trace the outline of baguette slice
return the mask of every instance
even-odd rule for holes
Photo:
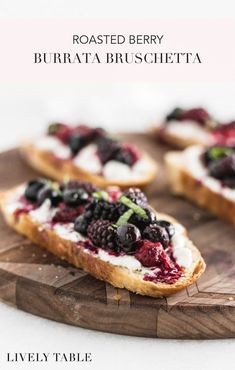
[[[170,188],[173,194],[178,195],[182,195],[195,203],[201,207],[206,209],[215,215],[235,225],[235,190],[222,187],[220,181],[205,174],[200,159],[200,155],[203,151],[203,147],[199,146],[193,146],[181,152],[174,151],[168,152],[165,156],[165,161],[167,172],[167,176]]]
[[[84,270],[96,278],[107,282],[118,288],[125,288],[136,293],[153,297],[159,297],[171,295],[194,283],[201,275],[205,269],[205,263],[199,251],[188,238],[185,229],[172,218],[164,214],[158,214],[158,218],[166,220],[178,226],[182,234],[186,239],[186,244],[184,248],[188,248],[192,254],[192,261],[189,268],[182,268],[183,272],[182,276],[174,284],[161,283],[144,280],[141,271],[132,269],[126,266],[119,265],[101,258],[85,248],[79,241],[74,241],[62,236],[52,228],[38,222],[33,219],[30,213],[22,213],[15,216],[15,213],[10,210],[12,202],[16,200],[16,194],[20,193],[22,187],[18,187],[1,194],[0,199],[1,210],[8,225],[21,234],[25,235],[33,242],[46,249],[60,258],[66,260],[73,265]]]
[[[159,169],[156,163],[146,152],[142,152],[142,158],[145,162],[148,170],[136,178],[125,180],[111,180],[106,178],[101,175],[97,175],[75,164],[70,160],[57,158],[52,151],[42,150],[32,143],[24,143],[21,147],[21,153],[28,163],[36,170],[44,175],[57,180],[62,180],[66,177],[90,182],[102,188],[106,188],[110,186],[117,186],[121,188],[127,188],[133,186],[143,188],[155,179]]]

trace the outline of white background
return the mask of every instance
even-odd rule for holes
[[[114,86],[108,85],[47,85],[26,85],[22,86],[12,85],[0,85],[0,123],[1,127],[0,150],[16,145],[21,139],[42,131],[48,121],[56,119],[74,122],[82,120],[96,124],[101,124],[113,130],[141,130],[156,120],[160,120],[166,111],[174,105],[203,105],[222,120],[226,121],[235,117],[235,86],[231,84],[189,84],[169,85],[139,85],[118,84]],[[170,369],[219,369],[234,366],[235,354],[235,340],[201,341],[187,341],[163,340],[128,337],[95,332],[68,326],[38,318],[19,311],[0,303],[0,368],[4,370],[13,369],[93,369],[98,370],[127,368],[134,369],[152,368],[165,370]],[[43,0],[37,1],[23,0],[19,1],[0,0],[0,18],[28,17],[115,18],[193,18],[205,18],[230,17],[234,15],[234,1],[172,1],[146,1],[142,2],[130,1],[93,1]],[[93,363],[88,365],[58,364],[6,364],[5,353],[10,352],[72,352],[85,351],[93,353]],[[224,41],[233,45],[232,39]],[[24,42],[18,40],[16,34],[16,43]]]

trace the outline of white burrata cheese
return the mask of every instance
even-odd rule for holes
[[[74,230],[74,224],[72,223],[61,224],[57,223],[54,227],[54,229],[55,233],[63,239],[72,241],[73,242],[78,242],[86,239],[79,233]]]
[[[103,174],[105,178],[109,180],[124,181],[128,180],[133,179],[133,175],[132,168],[126,164],[113,160],[111,160],[106,163],[103,168]]]
[[[207,187],[214,192],[222,195],[226,198],[230,200],[235,201],[235,190],[228,187],[222,186],[220,181],[208,175],[208,170],[203,164],[201,160],[201,156],[204,150],[203,146],[194,146],[190,147],[183,151],[181,156],[180,163],[181,167],[184,169],[186,168],[191,175],[191,176],[200,181]]]
[[[193,261],[192,251],[187,247],[188,240],[186,236],[180,233],[177,233],[177,229],[176,227],[176,232],[174,236],[172,237],[173,251],[173,255],[177,262],[181,267],[188,268],[190,267]]]
[[[75,165],[84,169],[85,170],[94,174],[100,174],[102,170],[102,164],[98,156],[97,155],[97,145],[93,144],[91,144],[79,151],[79,152],[73,161],[74,165]]]
[[[178,136],[181,138],[190,140],[191,139],[198,141],[198,143],[205,144],[209,144],[207,143],[211,141],[211,136],[203,127],[196,123],[192,121],[186,121],[182,122],[176,121],[170,121],[169,123],[165,125],[165,130],[170,134]]]
[[[100,259],[106,262],[108,262],[116,266],[120,266],[125,267],[131,270],[141,270],[141,264],[134,256],[126,255],[115,256],[110,254],[107,252],[101,249],[99,249],[98,256]]]
[[[37,139],[34,144],[38,149],[45,151],[51,151],[57,157],[61,159],[69,159],[71,155],[71,154],[70,150],[68,146],[63,144],[59,139],[53,136],[47,136]]]
[[[36,209],[29,212],[30,217],[36,221],[43,224],[51,220],[54,216],[58,209],[59,208],[51,208],[51,203],[50,199],[46,199],[42,204],[41,206]]]

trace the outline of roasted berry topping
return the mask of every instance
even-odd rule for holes
[[[88,227],[87,234],[89,238],[94,244],[95,246],[100,247],[104,249],[114,251],[118,251],[119,249],[116,243],[116,230],[113,226],[112,223],[106,220],[99,220],[97,221],[93,221]]]
[[[87,205],[86,210],[86,217],[94,220],[98,220],[99,219],[113,221],[111,222],[115,223],[119,217],[119,213],[117,211],[117,204],[106,201],[106,200],[94,198],[91,202],[91,203]]]
[[[213,162],[227,156],[231,155],[234,151],[234,149],[230,147],[222,146],[212,146],[205,151],[202,156],[202,159],[205,165],[209,165]]]
[[[61,191],[63,191],[67,189],[73,189],[77,190],[78,189],[82,189],[87,193],[90,195],[93,193],[98,191],[99,190],[96,186],[92,184],[87,182],[83,182],[78,180],[72,180],[70,181],[61,183],[60,188]]]
[[[116,233],[117,231],[117,243],[121,250],[128,254],[133,254],[137,249],[139,245],[139,243],[141,239],[141,235],[139,229],[134,225],[127,223],[118,227]]]
[[[147,240],[143,240],[142,244],[139,250],[135,253],[135,257],[140,261],[143,266],[148,267],[156,267],[160,265],[167,260],[167,256],[160,242],[156,243]]]
[[[46,185],[46,181],[43,179],[36,179],[38,180],[33,180],[29,182],[27,186],[24,194],[27,200],[34,203],[35,202],[37,202],[37,199],[39,191]]]
[[[65,124],[59,123],[54,123],[50,125],[48,129],[48,134],[51,135],[55,136],[65,144],[67,144],[72,134],[72,128],[69,126]]]
[[[115,160],[128,165],[130,167],[134,165],[140,157],[140,154],[136,147],[132,145],[124,144],[123,144],[117,152],[114,158]]]
[[[157,219],[156,224],[166,229],[166,231],[167,231],[170,238],[175,234],[175,229],[174,225],[167,221],[163,220],[158,220]]]
[[[50,199],[51,203],[51,205],[55,207],[60,203],[62,202],[62,195],[60,191],[49,186],[45,186],[47,187],[44,187],[39,191],[37,199],[38,204],[41,205],[46,199]]]
[[[97,140],[98,149],[98,154],[102,164],[104,164],[110,160],[113,159],[115,159],[116,155],[119,151],[121,147],[121,144],[116,140],[106,137],[102,137]]]
[[[130,199],[130,200],[138,205],[143,206],[145,206],[147,203],[147,198],[143,192],[140,189],[136,188],[129,188],[128,191],[124,192],[123,195]]]
[[[144,208],[144,210],[147,216],[147,218],[143,218],[139,215],[138,214],[134,214],[130,217],[129,222],[134,224],[135,225],[140,229],[141,233],[144,231],[145,227],[151,224],[153,224],[157,221],[155,212],[148,208]]]
[[[214,141],[219,145],[235,145],[235,121],[233,121],[227,124],[223,124],[219,125],[216,129],[214,129],[212,133],[214,138]]]
[[[84,235],[87,235],[87,231],[90,221],[86,216],[87,215],[83,214],[79,216],[78,216],[75,221],[74,226],[74,230]]]
[[[197,122],[202,125],[205,125],[207,121],[211,120],[210,119],[210,116],[206,110],[202,108],[196,108],[192,109],[184,111],[183,112],[181,116],[181,120],[191,120]]]
[[[207,125],[208,122],[212,120],[210,116],[206,110],[202,108],[197,108],[186,110],[180,108],[176,108],[166,117],[166,121],[176,120],[180,121],[184,121],[187,120],[196,122],[200,124],[201,125]]]
[[[74,222],[76,218],[80,215],[83,209],[80,207],[76,208],[72,208],[66,207],[57,211],[55,215],[52,220],[52,222],[57,223],[63,223]]]
[[[225,157],[219,160],[212,162],[210,166],[209,167],[209,172],[211,176],[221,180],[226,178],[235,177],[235,153],[233,154]]]
[[[153,242],[160,242],[165,249],[168,247],[170,239],[167,231],[165,228],[160,226],[160,225],[155,224],[151,224],[145,228],[143,232],[143,238],[146,239],[147,239]]]
[[[84,191],[84,190],[80,188],[81,189],[66,189],[63,194],[63,200],[66,205],[70,207],[76,207],[87,202],[89,197],[88,193]]]
[[[178,108],[172,109],[174,110],[170,112],[166,117],[166,121],[179,120],[181,120],[182,114],[184,111],[183,109],[176,107]]]

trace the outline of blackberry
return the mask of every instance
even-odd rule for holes
[[[70,207],[76,207],[87,202],[88,200],[89,195],[84,190],[80,188],[81,189],[66,189],[63,194],[63,200],[66,205]]]
[[[216,161],[212,162],[210,166],[209,167],[209,172],[211,176],[216,178],[219,179],[223,179],[233,177],[235,176],[235,154],[231,154],[233,155],[228,156]]]
[[[97,140],[98,150],[98,154],[102,164],[104,164],[110,160],[115,158],[116,154],[120,151],[121,145],[118,141],[104,136],[105,137],[101,137]]]
[[[143,232],[143,238],[149,240],[153,242],[160,242],[165,249],[168,247],[170,239],[167,231],[165,228],[160,226],[156,224],[151,224],[145,228]]]
[[[143,192],[140,189],[136,188],[129,188],[128,191],[124,192],[123,195],[127,197],[132,201],[138,205],[143,206],[147,204],[147,198]]]
[[[87,218],[95,220],[101,219],[104,220],[108,220],[114,222],[116,222],[119,217],[118,207],[116,203],[112,203],[102,199],[98,199],[94,198],[91,202],[91,203],[86,206],[86,211],[85,213]]]
[[[31,202],[33,203],[37,202],[37,197],[39,192],[46,184],[46,180],[40,179],[36,179],[38,180],[33,180],[28,183],[24,194],[26,199]]]
[[[107,220],[96,220],[98,221],[93,221],[88,227],[87,234],[89,238],[94,244],[96,246],[105,249],[117,252],[119,251],[119,248],[116,243],[116,230],[112,225],[112,223]]]
[[[173,120],[180,120],[181,118],[181,116],[184,111],[183,109],[176,107],[178,108],[173,109],[173,111],[172,111],[166,116],[166,120],[167,122]]]

